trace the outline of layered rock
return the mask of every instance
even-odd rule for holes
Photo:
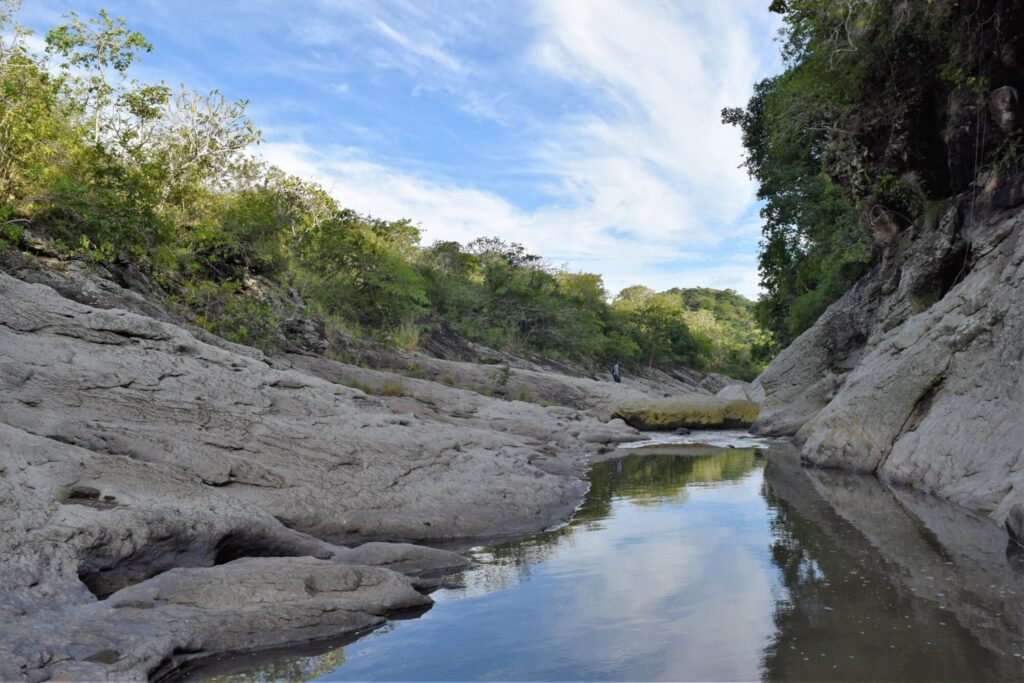
[[[1016,505],[1024,504],[1024,194],[1024,174],[1000,178],[994,174],[983,177],[972,190],[951,201],[935,226],[920,224],[900,238],[877,268],[828,310],[817,323],[783,352],[754,384],[764,395],[762,413],[754,429],[762,434],[795,435],[807,463],[876,473],[884,478],[922,488],[988,514],[1002,523]]]
[[[363,632],[380,624],[392,610],[423,609],[438,574],[465,565],[461,555],[404,543],[535,532],[569,516],[584,492],[586,457],[638,437],[632,428],[573,408],[499,399],[422,380],[402,378],[402,395],[374,396],[338,383],[349,376],[384,382],[384,374],[301,354],[270,361],[254,350],[200,337],[161,316],[144,315],[144,304],[112,285],[91,294],[75,287],[75,279],[54,276],[75,302],[46,284],[26,282],[0,273],[0,516],[5,532],[0,538],[0,679],[142,679],[201,658]],[[106,308],[121,301],[136,309]]]

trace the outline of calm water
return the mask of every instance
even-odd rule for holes
[[[1008,548],[1005,534],[988,521],[914,491],[888,488],[872,478],[801,469],[789,454],[740,449],[699,456],[700,448],[661,446],[593,466],[590,493],[570,525],[516,542],[471,551],[478,564],[433,595],[437,604],[419,619],[395,622],[352,644],[310,656],[288,656],[230,680],[830,680],[1024,680],[1024,562]]]

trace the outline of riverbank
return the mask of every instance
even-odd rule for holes
[[[50,678],[143,680],[225,652],[256,651],[358,633],[381,624],[393,612],[427,607],[439,574],[465,566],[462,555],[419,545],[535,532],[568,519],[588,487],[582,478],[590,458],[641,436],[610,413],[619,402],[688,392],[709,397],[729,381],[697,373],[629,378],[621,384],[558,373],[531,364],[483,365],[408,354],[395,356],[389,371],[342,363],[323,356],[293,353],[274,358],[187,327],[146,298],[73,262],[30,268],[22,262],[0,276],[0,446],[4,452],[0,520],[8,531],[0,542],[0,614],[8,626],[0,640],[0,678],[38,681]]]
[[[194,681],[216,673],[235,673],[243,680],[675,680],[1017,680],[1023,674],[1024,579],[1001,531],[988,520],[951,503],[868,476],[800,466],[797,452],[786,442],[712,431],[693,435],[694,444],[660,434],[658,444],[618,449],[587,472],[591,487],[569,525],[524,537],[468,549],[472,564],[447,578],[444,587],[431,595],[437,603],[424,618],[395,622],[352,644],[323,644],[319,651],[278,652],[276,660],[231,659],[192,673]]]
[[[658,373],[617,383],[567,374],[524,360],[480,364],[415,354],[393,354],[368,368],[309,353],[292,352],[273,358],[188,327],[144,297],[73,263],[0,273],[0,446],[5,454],[0,479],[0,521],[8,532],[0,540],[0,615],[8,626],[0,638],[0,678],[37,681],[49,678],[143,680],[158,678],[229,654],[269,652],[364,634],[398,614],[426,610],[442,575],[467,568],[465,556],[436,547],[533,534],[569,519],[589,486],[584,478],[591,463],[618,456],[617,448],[645,437],[611,415],[617,406],[681,395],[714,402],[714,393],[746,395],[749,389],[718,377],[689,372]],[[750,445],[739,432],[710,448]],[[684,441],[686,436],[665,435],[659,441]]]

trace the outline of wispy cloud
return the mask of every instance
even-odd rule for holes
[[[262,154],[292,173],[322,180],[346,207],[388,218],[407,217],[421,223],[427,241],[496,235],[523,243],[556,263],[603,274],[610,291],[639,282],[656,288],[702,284],[757,293],[755,255],[758,232],[753,186],[739,166],[742,152],[737,132],[719,123],[720,108],[745,103],[754,81],[778,68],[771,39],[777,27],[761,0],[714,3],[619,0],[499,0],[453,4],[436,0],[313,0],[298,9],[266,0],[214,3],[186,0],[172,10],[157,0],[55,0],[47,15],[77,8],[84,15],[103,4],[143,28],[157,45],[146,67],[170,82],[184,81],[252,99],[252,113],[266,133]]]
[[[527,211],[499,193],[476,188],[472,178],[454,176],[440,180],[377,160],[353,160],[348,151],[287,147],[296,169],[312,162],[345,204],[388,217],[406,216],[421,221],[427,237],[466,240],[486,233],[521,241],[559,263],[603,273],[612,291],[637,281],[656,287],[689,284],[732,287],[752,296],[757,292],[754,259],[757,225],[748,219],[754,198],[753,186],[739,166],[743,154],[736,132],[719,123],[720,108],[745,102],[753,82],[773,66],[764,42],[775,30],[761,4],[707,3],[641,3],[622,1],[561,0],[522,5],[526,38],[518,50],[497,60],[475,62],[473,52],[456,57],[460,43],[425,5],[405,14],[390,8],[387,21],[369,20],[391,45],[408,53],[401,66],[417,81],[415,94],[442,93],[459,108],[528,132],[518,163],[530,168],[545,199]],[[538,92],[561,101],[555,113],[531,110],[529,98]],[[488,35],[503,29],[492,25]]]
[[[394,43],[400,49],[405,51],[409,55],[423,58],[432,64],[437,65],[456,73],[463,71],[463,67],[458,60],[436,45],[412,40],[396,30],[383,21],[378,20],[373,24],[379,32]]]

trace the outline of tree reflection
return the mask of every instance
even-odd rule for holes
[[[531,566],[544,562],[564,546],[573,544],[574,536],[581,532],[600,529],[602,522],[610,517],[615,500],[623,500],[638,506],[651,506],[669,503],[680,504],[686,501],[688,487],[738,480],[748,474],[757,464],[759,455],[755,449],[730,449],[709,455],[695,456],[673,454],[671,447],[660,447],[657,453],[646,455],[639,453],[593,464],[589,474],[590,488],[582,504],[568,524],[557,529],[513,541],[483,548],[474,555],[477,565],[465,573],[460,583],[463,590],[475,594],[501,590],[524,580],[530,576]]]
[[[338,648],[328,652],[316,655],[280,659],[266,663],[242,673],[218,675],[203,679],[209,683],[274,683],[278,682],[301,683],[318,678],[341,666],[346,660],[344,648]]]

